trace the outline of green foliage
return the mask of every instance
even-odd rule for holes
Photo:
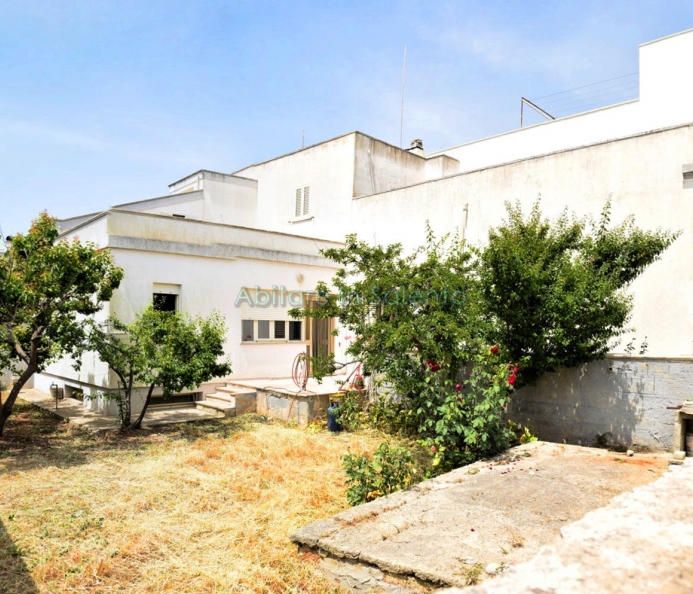
[[[0,254],[0,369],[9,368],[17,372],[19,377],[0,412],[0,436],[20,390],[33,373],[42,371],[49,363],[75,351],[84,339],[83,317],[99,312],[121,282],[123,271],[114,265],[108,250],[99,248],[91,243],[82,243],[77,240],[60,239],[55,219],[44,212],[34,221],[28,233],[14,235],[5,254]]]
[[[538,441],[538,437],[531,433],[528,427],[526,427],[519,439],[519,443],[522,444],[530,443]]]
[[[436,242],[430,229],[425,247],[408,256],[402,255],[402,245],[371,246],[352,235],[347,236],[345,248],[325,249],[322,254],[343,266],[333,280],[335,291],[331,291],[325,283],[319,283],[316,290],[322,302],[319,307],[293,310],[289,312],[296,318],[309,317],[318,318],[335,317],[357,337],[348,348],[348,353],[363,364],[364,376],[377,369],[395,386],[399,394],[406,395],[416,392],[424,376],[428,360],[453,368],[468,358],[471,343],[479,336],[481,318],[477,309],[478,299],[473,296],[477,286],[472,276],[471,255],[458,241],[450,241],[447,236]],[[313,367],[313,376],[319,377],[319,369]]]
[[[358,390],[349,390],[340,401],[336,417],[337,421],[345,431],[356,431],[362,427],[366,419],[364,413],[361,403],[363,396]]]
[[[164,398],[186,389],[194,389],[204,382],[230,373],[231,367],[227,361],[219,361],[223,357],[226,328],[224,318],[215,312],[208,318],[197,317],[192,318],[180,312],[157,311],[150,305],[138,315],[133,323],[127,325],[116,319],[112,319],[106,324],[92,324],[87,341],[83,345],[82,350],[95,350],[118,377],[122,396],[117,396],[122,427],[135,429],[140,427],[154,388],[161,387]],[[131,419],[133,389],[139,383],[149,387],[145,405],[138,418],[133,423]]]
[[[401,245],[372,246],[349,234],[344,248],[324,250],[323,254],[341,266],[333,280],[333,288],[322,282],[316,287],[321,306],[291,311],[293,317],[335,318],[355,336],[346,352],[363,365],[363,375],[383,378],[376,400],[360,413],[349,402],[344,413],[349,422],[364,422],[392,434],[415,440],[432,454],[433,475],[496,453],[519,440],[523,443],[537,439],[527,431],[518,438],[502,417],[514,389],[532,381],[558,366],[575,366],[604,356],[613,342],[625,333],[633,302],[626,291],[630,283],[676,239],[677,233],[641,231],[631,219],[611,229],[608,203],[597,226],[563,216],[553,223],[542,218],[538,203],[526,220],[518,206],[508,206],[508,222],[490,231],[487,248],[470,250],[454,238],[435,239],[429,227],[425,246],[405,257]],[[375,475],[368,460],[350,457],[348,468],[354,478],[350,500],[361,501],[383,491],[369,483]],[[334,358],[314,365],[313,373],[318,379],[334,370]]]
[[[514,435],[502,416],[513,389],[508,380],[516,368],[507,365],[499,356],[487,350],[476,354],[469,363],[469,371],[461,382],[457,383],[439,372],[431,372],[420,393],[411,401],[413,425],[416,429],[421,445],[429,449],[433,457],[434,475],[472,462],[480,458],[491,456],[509,447]]]
[[[626,332],[632,308],[632,297],[624,290],[648,265],[657,260],[679,234],[661,231],[649,232],[636,228],[632,218],[610,229],[610,202],[606,205],[599,224],[588,229],[586,222],[570,219],[565,213],[554,223],[542,218],[538,202],[526,219],[519,206],[507,204],[508,222],[490,231],[488,246],[480,252],[479,273],[483,301],[482,308],[489,322],[489,342],[500,345],[510,361],[527,360],[520,373],[518,386],[535,381],[545,373],[559,366],[573,367],[605,356],[615,340]]]
[[[347,477],[347,499],[350,505],[355,506],[408,487],[411,482],[414,471],[411,452],[406,447],[391,447],[386,443],[382,443],[372,457],[367,455],[360,456],[347,453],[342,459]]]

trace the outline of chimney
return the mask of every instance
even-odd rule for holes
[[[411,142],[411,146],[407,151],[411,153],[422,157],[424,156],[423,141],[420,139],[416,139]]]

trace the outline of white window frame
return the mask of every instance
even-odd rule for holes
[[[267,344],[306,343],[305,333],[306,324],[304,319],[296,320],[255,320],[241,319],[241,344]],[[301,322],[301,338],[298,340],[289,340],[291,322]],[[242,329],[244,320],[253,322],[253,340],[244,340]],[[270,321],[270,338],[259,338],[258,332],[260,321]],[[275,322],[280,321],[285,322],[285,339],[280,339],[274,338],[275,334]]]

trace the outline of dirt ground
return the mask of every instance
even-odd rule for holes
[[[159,593],[302,592],[320,594],[338,591],[310,564],[300,559],[288,535],[299,527],[347,508],[341,456],[346,452],[372,452],[384,438],[376,433],[332,434],[318,428],[298,429],[254,416],[148,429],[130,435],[111,432],[96,436],[60,421],[47,413],[20,401],[0,443],[0,592],[9,594],[108,593]]]

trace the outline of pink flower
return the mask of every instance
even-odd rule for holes
[[[461,383],[460,385],[459,383],[455,385],[454,390],[456,392],[460,392],[461,390]]]
[[[431,448],[431,452],[434,453],[436,452],[436,448],[435,445],[432,445]]]

